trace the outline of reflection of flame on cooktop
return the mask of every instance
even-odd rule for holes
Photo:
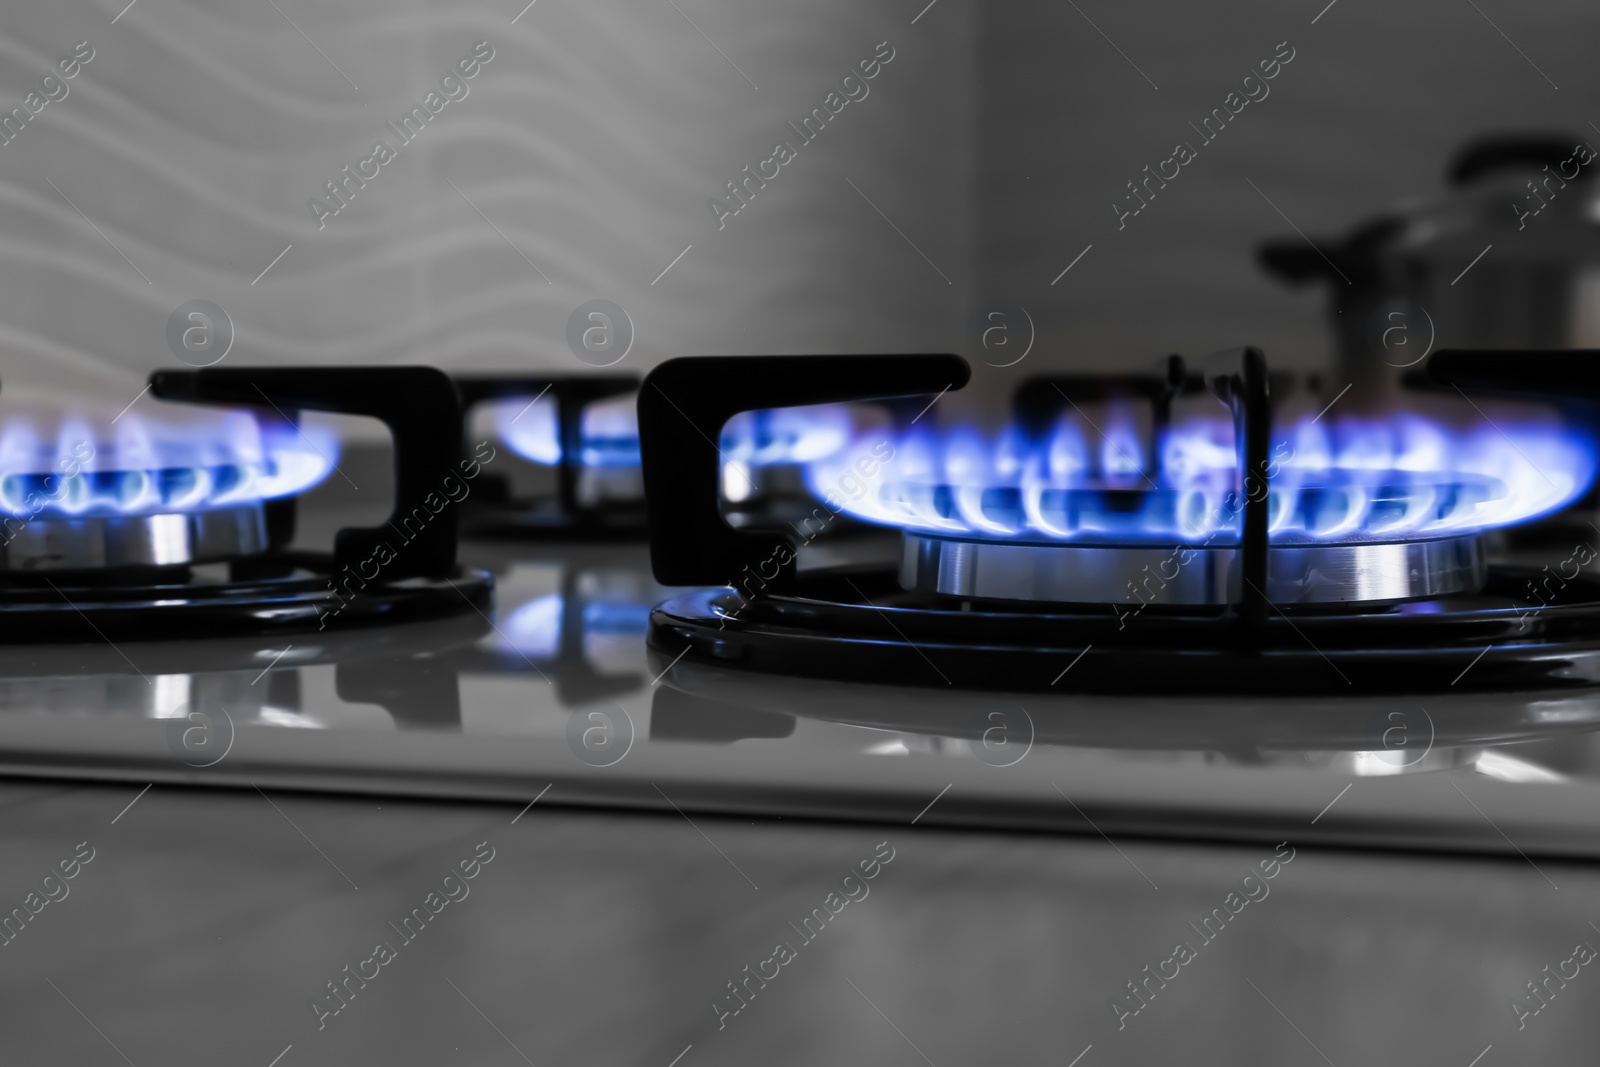
[[[631,651],[647,628],[650,607],[660,596],[660,589],[628,566],[614,566],[603,558],[584,563],[562,561],[555,591],[525,594],[519,603],[515,599],[521,579],[533,579],[537,588],[549,587],[536,579],[537,568],[500,575],[501,618],[491,641],[454,658],[464,672],[500,674],[532,674],[552,684],[564,706],[578,706],[632,691],[646,680],[635,672],[604,669],[614,653]]]
[[[1197,757],[1248,766],[1302,766],[1336,770],[1355,777],[1386,777],[1467,766],[1486,776],[1508,781],[1559,781],[1569,740],[1600,726],[1600,705],[1586,698],[1507,699],[1503,694],[1456,694],[1433,712],[1407,698],[1378,697],[1358,702],[1311,698],[1300,703],[1294,716],[1284,716],[1281,701],[1269,698],[1196,698],[1180,703],[1135,697],[1085,699],[1080,695],[1034,694],[1019,701],[1001,695],[791,678],[782,687],[744,671],[711,664],[670,665],[671,656],[655,651],[651,665],[667,673],[655,696],[655,712],[668,708],[708,738],[725,741],[768,736],[778,719],[820,721],[846,724],[875,731],[875,752],[892,753],[880,743],[884,737],[933,741],[933,750],[966,750],[986,761],[1019,761],[1035,746],[1070,747],[1137,761]]]

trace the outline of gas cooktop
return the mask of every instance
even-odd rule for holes
[[[629,435],[638,442],[650,537],[629,540],[615,510],[552,523],[574,506],[581,462],[542,504],[483,489],[511,432],[464,447],[460,396],[431,371],[225,372],[157,376],[159,391],[181,401],[263,410],[258,472],[217,475],[203,493],[194,474],[61,473],[96,490],[75,513],[52,501],[20,525],[42,542],[91,518],[99,545],[178,545],[176,557],[12,557],[0,618],[13,638],[0,653],[0,769],[12,774],[297,788],[935,824],[1336,843],[1589,856],[1600,839],[1600,693],[1594,686],[1599,587],[1585,572],[1593,547],[1507,545],[1495,530],[1570,505],[1593,479],[1594,452],[1575,408],[1563,424],[1488,414],[1466,431],[1338,420],[1313,393],[1304,419],[1271,421],[1265,361],[1246,351],[1210,375],[1174,359],[1149,378],[1035,381],[1019,396],[1017,426],[996,436],[937,431],[930,410],[967,372],[955,357],[705,359],[665,363],[640,386],[638,423],[612,422],[609,451],[559,428],[553,440],[610,464]],[[396,437],[393,516],[367,528],[327,492],[347,482],[383,487],[383,467],[299,433],[294,411],[355,406],[387,418]],[[742,443],[718,430],[741,411],[880,400],[865,422],[831,407],[798,435],[770,417]],[[479,387],[508,421],[537,408],[550,382],[521,380]],[[327,480],[291,513],[260,487],[304,462]],[[1431,366],[1490,403],[1481,360],[1444,355]],[[218,561],[195,533],[219,511],[247,517]],[[796,514],[792,494],[726,491],[737,485],[809,487],[812,508]],[[493,537],[456,538],[472,505],[493,516]],[[175,513],[188,537],[142,537]],[[1222,405],[1223,418],[1186,416],[1186,400]],[[224,497],[254,477],[254,502]]]

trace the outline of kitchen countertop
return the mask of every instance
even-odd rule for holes
[[[328,1062],[543,1063],[681,1062],[1056,1062],[1141,1063],[1183,1055],[1185,1062],[1469,1062],[1492,1043],[1486,1063],[1550,1060],[1593,1043],[1580,976],[1519,1032],[1509,999],[1592,937],[1599,765],[1593,693],[1463,696],[1416,701],[1018,697],[776,679],[682,662],[643,647],[645,613],[668,593],[649,580],[643,546],[470,546],[466,560],[498,575],[494,617],[267,641],[0,649],[6,907],[21,906],[50,868],[87,840],[95,857],[0,955],[10,1039],[26,1061],[114,1062],[113,1043],[133,1062]],[[353,967],[481,841],[495,853],[460,899],[319,1030],[310,1002],[347,963]],[[790,931],[884,841],[895,857],[812,945]],[[711,1004],[745,965],[761,969],[785,936],[800,946],[772,983],[720,1029]],[[175,742],[186,706],[221,708],[208,727],[232,743],[210,767]],[[1120,1029],[1113,1001],[1147,966],[1180,973]],[[1208,943],[1193,926],[1232,900],[1242,910]],[[986,741],[996,706],[1025,708]],[[1295,858],[1260,881],[1282,841]],[[1196,958],[1165,964],[1186,937]]]

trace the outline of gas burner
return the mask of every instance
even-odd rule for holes
[[[231,436],[211,437],[204,417],[188,433],[152,422],[120,428],[110,446],[25,455],[30,438],[11,425],[0,442],[0,497],[9,512],[0,559],[0,636],[9,641],[89,641],[279,633],[419,620],[483,609],[493,588],[489,575],[456,567],[456,522],[450,486],[473,475],[457,469],[461,413],[448,377],[430,368],[218,369],[152,374],[151,393],[161,399],[248,409],[220,416]],[[386,422],[395,439],[396,506],[385,527],[340,530],[332,554],[288,551],[294,525],[293,494],[313,484],[334,467],[332,442],[297,428],[291,414],[304,409],[369,415]],[[85,424],[70,423],[60,441],[96,441]]]
[[[1151,404],[1148,420],[1104,384],[1073,377],[1029,382],[1017,406],[1026,417],[996,436],[960,429],[942,436],[927,428],[875,444],[864,437],[808,471],[814,490],[849,482],[857,491],[837,496],[846,514],[903,531],[903,581],[909,589],[959,596],[1055,602],[1155,601],[1175,605],[1224,604],[1241,600],[1244,496],[1239,470],[1261,470],[1249,492],[1264,498],[1267,514],[1266,599],[1289,604],[1398,600],[1477,591],[1485,576],[1479,534],[1555,511],[1577,498],[1594,478],[1594,442],[1551,422],[1482,420],[1464,431],[1408,412],[1383,419],[1347,417],[1312,408],[1297,419],[1275,418],[1276,439],[1264,461],[1250,466],[1237,443],[1245,440],[1241,402],[1230,393],[1235,419],[1217,418],[1211,403],[1175,418],[1174,400],[1203,392],[1204,382],[1173,356],[1164,379],[1122,379]],[[851,459],[869,452],[891,458],[862,470]],[[1104,410],[1089,416],[1072,396]]]
[[[476,536],[643,537],[646,525],[641,453],[636,408],[639,379],[631,375],[538,377],[475,375],[455,377],[466,413],[482,405],[497,435],[518,457],[555,472],[555,493],[517,494],[506,477],[495,476],[489,492],[478,492],[467,509],[469,529]],[[735,526],[801,523],[814,514],[815,502],[805,483],[804,468],[840,449],[858,432],[850,412],[840,406],[805,408],[790,407],[738,412],[712,434],[719,441],[721,511]],[[861,528],[847,517],[830,532]]]
[[[811,482],[833,509],[902,528],[901,567],[795,573],[795,546],[786,535],[731,530],[714,514],[715,464],[682,428],[717,424],[742,407],[771,403],[776,381],[800,404],[938,391],[966,383],[967,365],[951,356],[760,359],[686,359],[663,364],[647,380],[641,411],[656,577],[662,583],[734,586],[677,596],[653,614],[650,642],[660,652],[773,673],[991,688],[1132,691],[1415,691],[1448,687],[1493,689],[1591,684],[1600,677],[1600,585],[1581,579],[1563,595],[1575,603],[1520,609],[1531,575],[1488,563],[1479,534],[1559,508],[1583,492],[1594,473],[1594,448],[1584,435],[1531,423],[1460,434],[1427,433],[1402,418],[1386,442],[1363,423],[1348,434],[1295,424],[1287,450],[1269,448],[1273,426],[1264,358],[1248,349],[1222,358],[1237,369],[1201,378],[1175,360],[1144,396],[1157,400],[1148,439],[1107,423],[1101,457],[1053,469],[1065,432],[1017,437],[985,451],[962,434],[908,436],[874,452],[863,439],[813,468]],[[1231,409],[1233,443],[1172,418],[1170,400],[1206,388]],[[1476,364],[1456,353],[1439,353],[1429,367],[1442,382]],[[649,399],[655,379],[668,394],[696,398],[673,416]],[[1494,392],[1496,382],[1480,374],[1473,383]]]
[[[465,508],[464,522],[473,536],[584,537],[642,538],[645,531],[638,437],[632,413],[632,397],[640,385],[636,375],[618,374],[585,376],[462,375],[454,378],[465,416],[483,404],[500,439],[524,460],[555,471],[555,493],[518,494],[504,474],[488,474]]]
[[[0,435],[0,572],[36,574],[127,567],[166,567],[259,555],[270,546],[268,511],[280,499],[309,489],[331,472],[339,442],[330,434],[298,428],[279,411],[197,411],[182,420],[128,411],[100,430],[80,416],[30,408],[25,414],[8,416]]]

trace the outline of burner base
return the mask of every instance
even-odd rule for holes
[[[967,598],[1109,605],[1140,610],[1145,606],[1222,606],[1241,602],[1239,549],[1020,543],[950,539],[908,533],[904,535],[900,583],[908,590]],[[1266,598],[1274,604],[1319,604],[1399,601],[1478,592],[1486,580],[1486,568],[1478,536],[1442,540],[1385,544],[1274,545],[1269,549]]]
[[[1494,567],[1482,593],[1406,604],[1276,611],[1254,631],[1234,612],[1221,608],[1151,606],[1137,613],[1098,608],[965,602],[901,591],[889,568],[837,569],[802,575],[788,594],[743,600],[729,589],[700,590],[673,598],[652,611],[648,643],[658,652],[750,671],[885,684],[1023,691],[1126,693],[1252,693],[1346,695],[1573,688],[1600,685],[1600,582],[1579,577],[1563,591],[1574,602],[1517,608],[1535,571]]]
[[[92,574],[93,581],[66,575],[40,585],[39,577],[23,577],[10,585],[0,579],[0,643],[135,641],[332,631],[426,620],[489,611],[494,579],[486,572],[462,568],[449,578],[410,578],[387,583],[367,582],[364,588],[334,590],[334,578],[363,584],[335,571],[331,555],[311,553],[274,553],[234,562],[225,578],[214,578],[196,570],[167,571],[127,570],[120,585],[107,582],[104,574]]]

